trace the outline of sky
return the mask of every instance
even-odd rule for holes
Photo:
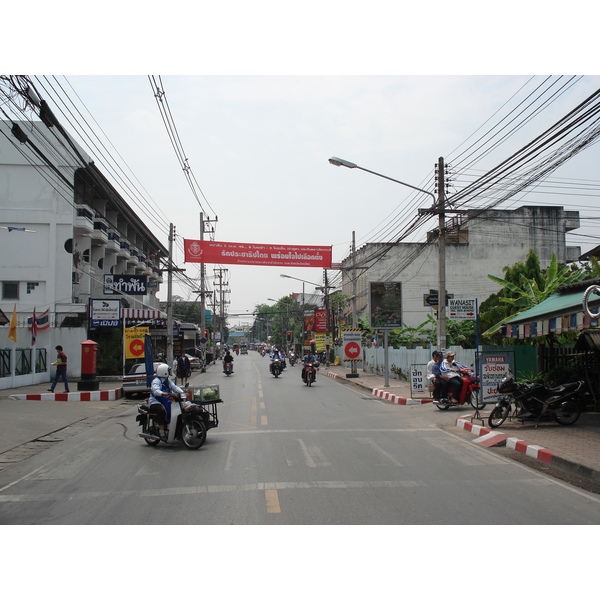
[[[173,261],[193,280],[199,275],[198,265],[184,263],[181,239],[199,239],[199,212],[216,219],[214,240],[232,242],[332,246],[334,263],[348,256],[354,231],[358,247],[367,242],[391,240],[431,198],[369,173],[330,165],[327,158],[336,155],[383,175],[432,191],[435,162],[443,156],[452,171],[452,160],[546,79],[548,73],[587,73],[573,68],[582,58],[570,62],[548,44],[544,63],[535,64],[540,49],[531,31],[515,57],[506,50],[486,52],[483,41],[503,40],[506,15],[494,15],[496,30],[482,13],[485,33],[471,21],[469,41],[454,36],[451,43],[432,44],[437,25],[452,22],[445,8],[434,17],[420,8],[392,14],[393,3],[374,2],[366,15],[355,2],[317,4],[307,2],[302,12],[282,9],[278,3],[258,2],[253,15],[242,2],[225,28],[209,28],[229,16],[225,8],[202,7],[196,38],[190,39],[193,27],[170,13],[163,18],[140,16],[132,30],[102,14],[93,16],[99,32],[110,21],[115,47],[83,56],[72,52],[73,45],[86,40],[85,33],[76,31],[69,55],[65,58],[57,41],[57,63],[37,52],[27,73],[68,73],[45,79],[76,103],[88,126],[103,140],[109,152],[97,151],[82,137],[85,149],[119,190],[123,186],[113,174],[113,162],[131,178],[146,201],[141,213],[153,212],[147,225],[166,247],[168,223],[174,223],[178,238]],[[324,281],[321,269],[312,269],[222,265],[229,273],[231,326],[251,322],[246,316],[259,304],[302,290],[302,282],[280,277],[281,273],[304,280],[307,294]],[[600,86],[600,76],[586,75],[538,116],[470,168],[471,177],[484,173],[540,134]],[[597,182],[593,192],[582,197],[564,185],[547,197],[538,189],[523,201],[544,204],[549,201],[580,211],[581,216],[598,217],[599,153],[597,144],[571,160],[550,177]],[[196,185],[196,198],[170,141],[147,73],[162,73],[152,77],[161,87]],[[599,244],[592,221],[568,241],[586,250]],[[199,286],[175,284],[174,293],[190,300]],[[512,24],[512,34],[522,32],[529,9],[521,9],[522,21]],[[62,123],[78,138],[81,118],[70,124],[58,114]],[[546,34],[561,26],[537,15],[537,24],[546,24]],[[218,265],[207,265],[208,288]],[[422,242],[427,226],[408,240]],[[400,29],[380,15],[402,21]],[[245,18],[254,25],[252,31],[242,28]],[[177,1],[171,6],[183,9],[189,5]],[[166,284],[158,295],[166,298]],[[465,178],[452,189],[460,190]],[[167,27],[177,20],[177,30]]]

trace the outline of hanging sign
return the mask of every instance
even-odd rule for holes
[[[185,262],[192,263],[207,263],[270,266],[331,268],[332,262],[332,246],[301,246],[239,243],[184,239]]]

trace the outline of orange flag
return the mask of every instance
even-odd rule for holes
[[[17,321],[16,304],[15,304],[11,318],[8,337],[14,341],[16,342],[17,340],[17,331],[16,333],[17,325]]]

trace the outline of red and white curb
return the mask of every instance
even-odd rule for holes
[[[56,401],[71,402],[76,401],[80,402],[99,401],[113,401],[123,397],[123,388],[112,390],[108,390],[84,392],[54,393],[50,392],[38,394],[16,394],[11,396],[12,398],[22,400],[51,401]]]
[[[487,447],[504,444],[509,448],[515,450],[533,458],[537,459],[549,464],[556,453],[534,444],[529,443],[514,437],[499,433],[491,429],[476,425],[465,418],[458,418],[455,425],[478,436],[475,442]]]
[[[432,402],[432,399],[420,399],[406,398],[398,396],[387,391],[382,389],[372,389],[372,395],[391,402],[395,404],[403,405],[424,404]]]

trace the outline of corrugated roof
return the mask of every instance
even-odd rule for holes
[[[579,291],[568,294],[554,294],[540,303],[506,322],[512,325],[527,322],[532,322],[582,311],[583,292]],[[590,297],[590,305],[594,306],[600,303],[600,300],[592,300]]]

